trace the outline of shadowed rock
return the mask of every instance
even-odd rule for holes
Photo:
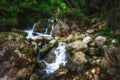
[[[0,80],[20,80],[18,79],[24,80],[29,79],[29,77],[32,73],[33,69],[35,65],[34,62],[35,62],[35,58],[34,53],[32,47],[30,47],[28,43],[25,41],[23,36],[18,34],[12,33],[0,33],[0,35],[4,36],[5,34],[6,36],[7,37],[2,37],[0,36],[2,38],[4,38],[0,40],[1,47],[0,48]]]

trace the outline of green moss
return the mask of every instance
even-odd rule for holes
[[[0,41],[2,41],[6,40],[9,35],[5,33],[0,33]]]
[[[9,32],[1,32],[0,35],[0,41],[10,40],[14,38],[17,34]]]
[[[27,52],[29,50],[28,46],[24,46],[23,49],[23,51]]]
[[[13,28],[11,31],[15,33],[22,34],[20,35],[26,36],[28,34],[22,30]]]
[[[39,50],[40,53],[43,53],[48,51],[51,47],[48,45],[47,46],[43,46],[42,49]]]

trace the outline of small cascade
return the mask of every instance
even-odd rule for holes
[[[39,55],[41,54],[38,54],[37,59],[38,64],[39,63],[44,62],[46,66],[47,67],[43,70],[41,70],[46,72],[47,75],[48,73],[48,75],[53,73],[58,69],[59,69],[60,66],[65,66],[65,65],[67,62],[67,58],[68,56],[66,50],[66,43],[62,42],[58,42],[58,47],[56,48],[54,52],[55,56],[55,61],[52,63],[48,63],[44,60],[41,60]],[[33,37],[40,36],[51,36],[49,37],[53,38],[52,35],[54,30],[55,22],[52,20],[47,20],[52,23],[50,34],[47,34],[48,30],[47,27],[44,33],[42,33],[34,32],[34,31],[36,24],[37,23],[34,24],[32,29],[26,30],[24,31],[28,34],[26,38],[28,39],[32,39]],[[34,35],[35,34],[37,35]]]
[[[35,23],[32,28],[32,29],[23,30],[28,34],[26,37],[28,39],[34,39],[35,36],[41,36],[46,37],[47,36],[51,38],[52,39],[53,38],[52,35],[54,28],[55,25],[53,24],[52,23],[51,30],[50,34],[47,34],[48,30],[48,28],[46,28],[44,33],[34,32],[34,31],[36,24],[37,23]],[[35,35],[34,36],[34,34],[35,34]]]
[[[66,44],[63,42],[59,42],[58,46],[54,52],[54,53],[56,57],[55,62],[53,63],[47,63],[47,62],[43,60],[43,61],[46,65],[46,68],[43,70],[47,73],[45,74],[50,74],[55,72],[62,64],[64,67],[67,62],[67,58],[66,60],[67,56],[66,51]]]
[[[31,39],[29,38],[33,37],[34,30],[36,25],[36,23],[35,23],[32,28],[32,29],[25,30],[25,31],[28,35],[26,37],[27,39]]]

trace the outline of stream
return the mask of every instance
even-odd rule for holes
[[[67,57],[68,57],[66,49],[66,43],[64,42],[59,42],[58,40],[58,46],[54,51],[55,57],[55,61],[51,63],[47,63],[46,61],[41,59],[39,55],[37,57],[37,63],[39,63],[44,62],[44,63],[46,66],[46,68],[41,71],[45,71],[46,74],[49,75],[53,73],[58,69],[59,69],[60,66],[65,66],[67,62]],[[54,20],[49,20],[47,21],[52,23],[50,34],[46,34],[48,30],[47,28],[46,28],[44,33],[34,32],[34,31],[36,24],[36,22],[33,26],[32,29],[23,30],[28,34],[28,36],[27,34],[26,39],[33,39],[34,41],[35,38],[40,36],[45,37],[46,36],[52,38],[50,39],[54,39],[54,37],[52,35],[54,30],[55,24],[53,21]]]

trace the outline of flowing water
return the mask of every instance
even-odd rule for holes
[[[59,70],[59,68],[62,64],[62,66],[66,66],[65,65],[67,62],[66,45],[66,43],[62,42],[58,42],[58,46],[55,50],[54,53],[56,57],[55,60],[56,61],[52,63],[48,63],[44,60],[41,60],[39,55],[37,58],[37,62],[39,62],[40,64],[41,61],[45,63],[46,67],[43,71],[47,72],[45,73],[49,75],[49,74],[54,73],[58,68]],[[50,34],[46,34],[48,30],[47,27],[44,33],[33,32],[35,31],[34,30],[36,23],[34,24],[32,29],[26,30],[24,31],[28,34],[26,38],[29,39],[33,37],[36,37],[32,34],[35,33],[37,37],[38,36],[51,36],[49,37],[53,38],[52,35],[52,34],[54,30],[55,24],[52,22],[54,21],[51,21],[53,24],[51,27],[51,31]]]
[[[37,35],[37,37],[41,36],[46,37],[50,37],[52,40],[52,37],[53,39],[52,34],[46,34],[48,30],[48,29],[47,27],[44,33],[34,32],[34,31],[36,24],[37,23],[35,23],[32,28],[33,29],[28,29],[24,31],[28,34],[27,35],[26,38],[29,39],[34,39]]]

